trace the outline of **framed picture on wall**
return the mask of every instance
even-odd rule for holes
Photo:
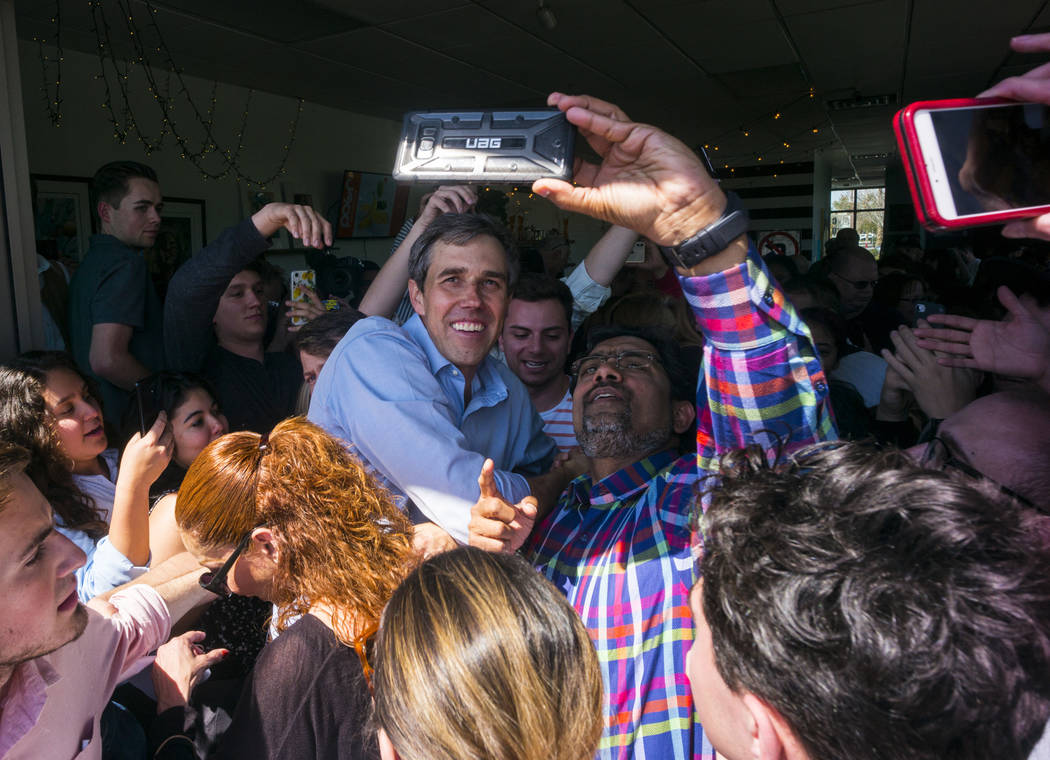
[[[410,187],[395,182],[391,175],[352,171],[344,171],[336,230],[336,238],[359,238],[394,237],[404,223]]]
[[[90,236],[95,229],[95,216],[90,201],[90,178],[58,175],[32,175],[33,186],[36,192],[36,209],[34,223],[38,252],[50,257],[66,257],[79,262],[87,250]]]
[[[161,226],[153,247],[144,253],[158,296],[163,299],[171,277],[179,266],[202,248],[206,242],[205,217],[205,200],[171,197],[164,197]]]

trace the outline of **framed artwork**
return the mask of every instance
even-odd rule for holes
[[[158,295],[163,299],[170,279],[179,266],[202,248],[206,242],[205,217],[205,202],[199,199],[164,197],[161,226],[153,247],[144,253]]]
[[[395,237],[404,222],[410,187],[395,182],[391,175],[351,171],[344,171],[336,230],[336,238],[349,238]]]
[[[95,229],[95,217],[90,200],[90,178],[58,175],[32,175],[36,193],[35,234],[38,250],[45,255],[81,260],[87,250],[90,236]]]

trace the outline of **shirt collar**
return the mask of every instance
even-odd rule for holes
[[[20,664],[11,674],[0,714],[0,757],[6,754],[38,721],[46,701],[46,690],[60,680],[60,675],[51,665],[45,655]]]
[[[451,365],[450,361],[440,352],[431,337],[419,314],[414,314],[402,327],[409,336],[425,351],[432,374],[436,375],[442,368]]]
[[[681,458],[671,449],[665,449],[628,465],[594,484],[588,474],[580,476],[570,484],[569,488],[571,501],[581,506],[586,505],[600,507],[614,507],[623,502],[636,496],[648,487],[655,478]],[[694,460],[695,456],[688,459]]]

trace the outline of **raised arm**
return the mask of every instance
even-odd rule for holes
[[[359,310],[369,316],[392,317],[406,290],[409,277],[409,256],[413,244],[437,217],[444,213],[464,213],[477,203],[476,191],[465,185],[453,186],[442,186],[422,199],[419,216],[399,246],[383,265],[359,305]]]
[[[775,432],[791,447],[835,436],[827,395],[827,384],[807,329],[766,271],[760,259],[742,234],[723,250],[687,270],[679,270],[683,288],[707,338],[703,373],[698,388],[698,456],[701,469],[711,470],[719,453],[756,441],[769,448],[775,444]],[[575,175],[576,185],[553,179],[537,180],[532,189],[565,209],[585,213],[632,229],[661,246],[677,246],[716,221],[726,209],[727,198],[690,148],[655,127],[632,122],[618,107],[588,96],[571,96],[553,93],[547,101],[563,111],[603,160],[600,165],[581,163]]]
[[[318,247],[332,244],[331,226],[315,209],[294,204],[272,203],[265,206],[251,218],[223,231],[218,238],[181,266],[172,277],[165,302],[164,330],[167,361],[171,368],[183,371],[198,371],[214,340],[210,326],[222,294],[234,276],[269,247],[267,238],[283,227],[307,245]]]
[[[149,531],[149,489],[170,462],[173,449],[173,434],[167,423],[167,415],[161,411],[151,428],[143,435],[135,434],[125,448],[117,479],[108,537],[114,548],[138,566],[146,565],[150,558]]]

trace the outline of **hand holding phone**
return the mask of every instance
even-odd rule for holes
[[[895,116],[894,125],[917,214],[924,226],[936,230],[992,224],[1050,213],[1050,107],[1036,103],[1018,103],[997,98],[917,102],[903,109]]]
[[[290,306],[294,309],[296,304],[311,304],[311,294],[316,300],[316,272],[312,269],[296,270],[290,273]],[[309,317],[294,314],[291,318],[291,325],[298,328],[309,321]]]
[[[141,436],[145,436],[147,432],[153,425],[158,416],[160,410],[155,395],[155,385],[147,379],[135,382],[134,389],[139,418],[139,432]]]

